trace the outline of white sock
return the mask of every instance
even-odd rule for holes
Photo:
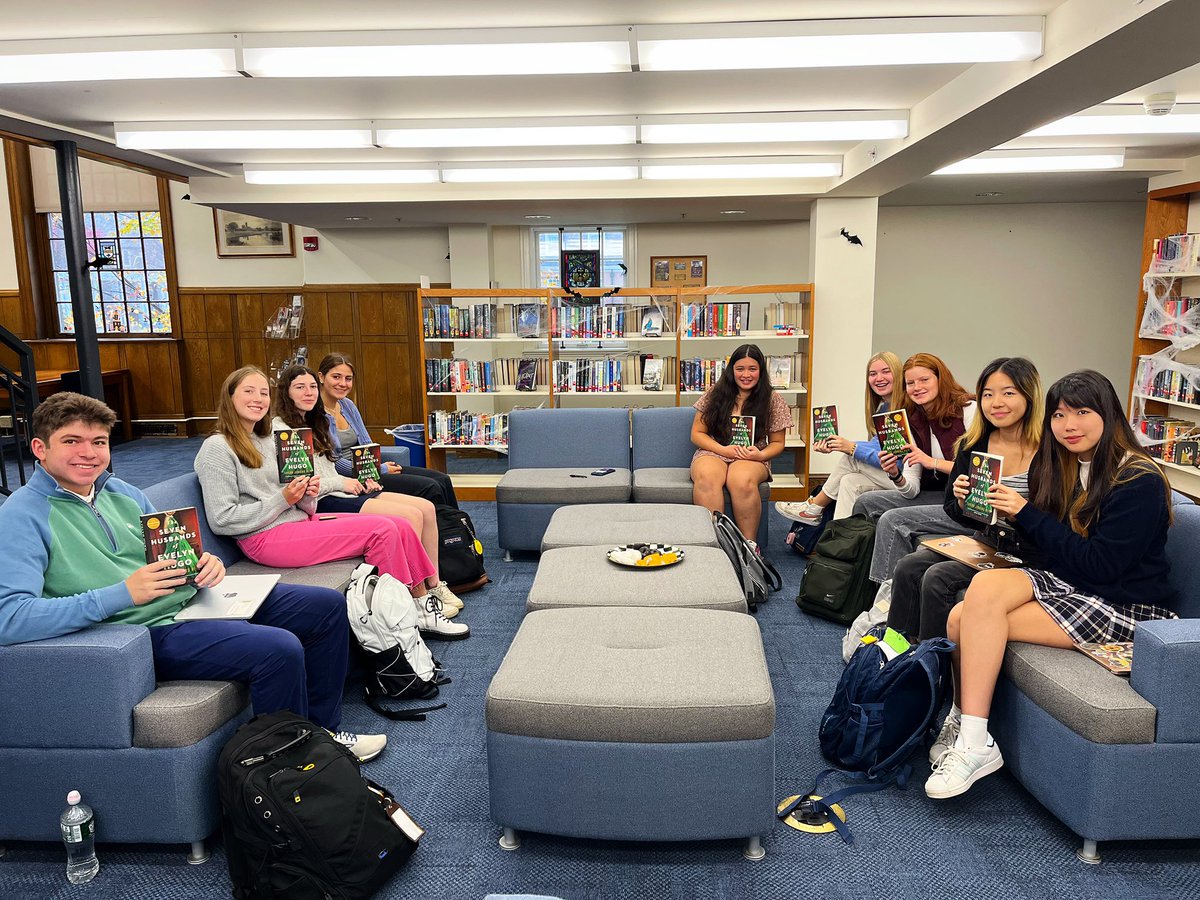
[[[968,715],[961,715],[961,728],[959,736],[956,742],[956,747],[963,749],[980,749],[987,745],[989,736],[988,731],[988,718]]]
[[[952,702],[952,705],[946,717],[946,721],[958,721],[961,725],[962,714],[961,710],[957,704]]]

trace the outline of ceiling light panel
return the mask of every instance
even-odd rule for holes
[[[675,71],[946,64],[966,64],[1037,59],[1043,52],[1043,18],[1035,16],[1015,17],[989,17],[983,16],[809,21],[648,26],[637,26],[639,64],[641,71]]]
[[[376,122],[377,140],[380,146],[398,148],[507,147],[611,145],[634,144],[637,138],[637,127],[632,118],[592,117],[531,120],[514,119],[492,120],[455,120],[403,122]]]
[[[0,82],[9,84],[123,80],[238,77],[233,35],[169,35],[148,37],[15,41],[0,42]]]
[[[244,35],[245,70],[254,77],[288,77],[321,78],[341,77],[470,76],[631,72],[629,36],[625,28],[599,27],[370,32],[344,32]]]
[[[373,147],[372,123],[365,121],[326,122],[315,121],[264,122],[131,122],[114,124],[117,146],[128,149],[162,150],[195,149],[338,149]]]
[[[642,178],[653,180],[808,178],[836,177],[841,175],[841,157],[744,157],[740,158],[714,158],[642,161]]]
[[[1026,133],[1024,137],[1036,137],[1179,134],[1200,134],[1200,104],[1176,104],[1171,114],[1150,117],[1140,105],[1119,105],[1098,107],[1055,121]]]
[[[1124,164],[1124,148],[1085,149],[1080,148],[1067,150],[1015,150],[989,151],[953,164],[936,171],[935,175],[985,174],[1091,171],[1121,168]]]
[[[647,144],[796,142],[817,141],[848,141],[901,138],[908,134],[908,111],[891,111],[797,112],[788,113],[669,116],[645,116],[640,118],[642,142]]]
[[[607,165],[582,165],[574,164],[552,165],[541,164],[536,166],[524,165],[445,168],[441,171],[444,182],[475,183],[506,182],[543,182],[635,180],[638,176],[638,169],[635,163]]]
[[[244,181],[251,184],[350,185],[375,184],[426,184],[440,182],[440,177],[437,168],[416,168],[376,166],[370,167],[341,166],[332,164],[324,166],[316,165],[243,166]]]

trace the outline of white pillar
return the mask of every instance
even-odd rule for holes
[[[451,225],[448,229],[448,239],[450,258],[451,286],[455,288],[489,288],[491,279],[490,228],[485,225]]]
[[[872,337],[878,215],[878,198],[824,198],[813,201],[810,218],[810,252],[811,280],[814,285],[813,370],[809,401],[811,406],[837,404],[841,433],[854,440],[864,439],[863,402],[866,363],[872,353]],[[809,458],[812,473],[829,473],[833,460],[830,455],[813,453]],[[857,245],[841,234],[842,229],[862,242]]]

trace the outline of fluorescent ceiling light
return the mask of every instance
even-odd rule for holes
[[[441,171],[445,182],[466,182],[475,183],[498,182],[539,182],[632,180],[638,177],[637,165],[552,165],[541,164],[537,165],[524,165],[471,168],[445,168]]]
[[[230,77],[238,76],[232,35],[168,35],[151,37],[17,41],[0,42],[0,83],[49,83],[54,82]]]
[[[1015,17],[948,17],[804,21],[647,26],[637,26],[639,66],[642,71],[672,71],[945,64],[1032,60],[1043,54],[1043,18],[1035,16]]]
[[[837,141],[903,138],[908,134],[908,115],[906,111],[848,111],[844,112],[802,112],[759,114],[737,114],[641,117],[641,138],[645,144],[708,143],[742,142],[746,143],[775,142]]]
[[[383,76],[429,76],[606,73],[631,71],[629,35],[625,28],[606,27],[600,28],[546,28],[371,32],[342,32],[245,35],[244,57],[246,71],[256,77],[292,77],[313,78]]]
[[[1200,134],[1200,104],[1177,104],[1170,114],[1158,116],[1149,116],[1140,105],[1118,105],[1097,107],[1047,124],[1026,133],[1025,137],[1109,135]]]
[[[608,145],[635,144],[637,137],[637,127],[630,118],[623,122],[564,118],[560,121],[544,120],[538,123],[520,120],[497,120],[497,124],[487,124],[487,120],[476,120],[470,123],[454,120],[408,124],[377,122],[377,140],[380,146],[402,148],[467,147],[514,147]]]
[[[307,185],[328,184],[342,185],[363,184],[408,184],[437,183],[440,179],[437,168],[413,168],[380,166],[358,167],[331,164],[324,166],[315,165],[309,166],[243,166],[245,182],[255,184],[303,184]]]
[[[329,149],[358,148],[374,146],[370,122],[195,122],[189,123],[149,122],[115,123],[116,145],[129,149],[171,150],[180,149]]]
[[[1011,150],[989,151],[953,164],[936,171],[936,175],[1026,173],[1120,169],[1124,164],[1124,148],[1099,149],[1079,148],[1067,150]]]
[[[787,178],[838,177],[841,173],[841,162],[839,157],[751,157],[743,158],[642,161],[642,178],[656,180]]]

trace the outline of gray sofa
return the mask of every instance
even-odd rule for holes
[[[1099,862],[1098,841],[1200,837],[1200,712],[1200,553],[1200,507],[1177,493],[1168,541],[1172,585],[1180,592],[1179,619],[1142,623],[1135,632],[1133,671],[1130,677],[1113,675],[1081,653],[1014,642],[1008,646],[991,713],[990,727],[1003,751],[1007,769],[1055,816],[1084,839],[1078,854],[1085,862]]]

